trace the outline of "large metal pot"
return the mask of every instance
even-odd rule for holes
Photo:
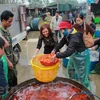
[[[10,91],[7,96],[4,100],[11,100],[11,98],[13,95],[19,91],[21,91],[21,90],[26,88],[28,86],[32,85],[34,83],[41,85],[45,83],[42,83],[38,81],[34,78],[34,79],[29,80],[22,83],[17,86]],[[58,77],[52,82],[59,82],[57,81],[64,82],[65,82],[74,86],[82,90],[82,91],[86,92],[90,99],[91,100],[95,100],[94,96],[89,94],[92,94],[89,90],[82,85],[74,81],[67,78]],[[48,84],[49,83],[47,83],[44,84]]]

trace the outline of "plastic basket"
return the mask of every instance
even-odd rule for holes
[[[50,82],[54,80],[56,78],[60,64],[60,62],[59,62],[52,66],[46,67],[47,66],[41,67],[42,65],[41,64],[39,65],[40,64],[37,65],[34,63],[36,58],[37,59],[42,55],[40,55],[38,56],[33,59],[32,58],[30,62],[34,73],[35,78],[39,81],[42,82]],[[39,61],[38,63],[40,63]]]

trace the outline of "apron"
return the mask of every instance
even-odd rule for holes
[[[89,72],[90,58],[89,50],[88,49],[82,52],[76,52],[71,56],[69,60],[68,65],[67,73],[66,73],[68,77],[72,79],[76,79],[76,73],[78,76],[79,80],[83,86],[84,86],[90,90],[91,92],[91,88],[90,81],[88,79]]]
[[[8,83],[8,65],[7,60],[5,55],[3,55],[1,59],[3,63],[3,68],[6,80]],[[2,95],[2,98],[5,98],[7,96],[8,92],[8,90],[6,93]]]

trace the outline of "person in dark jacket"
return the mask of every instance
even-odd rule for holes
[[[89,32],[92,36],[94,35],[94,31],[91,26],[85,23],[86,27],[86,31],[85,29],[84,31],[84,25],[85,19],[83,14],[82,13],[80,14],[81,13],[77,14],[76,18],[75,19],[76,24],[72,26],[76,29],[76,31],[83,33],[81,34],[85,34],[84,33],[85,30],[88,35]],[[89,64],[88,69],[90,69],[90,65]],[[87,74],[89,75],[89,73]],[[88,77],[89,77],[90,76],[88,76]]]
[[[4,48],[5,42],[0,36],[0,100],[3,100],[1,99],[3,94],[6,93],[7,85],[8,87],[8,81],[7,83],[5,75],[4,71],[4,67],[1,57],[2,59],[2,57],[4,53]]]
[[[89,21],[88,25],[89,24],[91,28],[95,31],[96,30],[96,26],[94,22],[93,18]]]
[[[51,52],[57,44],[56,36],[55,38],[54,35],[51,30],[49,25],[47,24],[45,24],[41,26],[40,31],[40,35],[38,41],[36,50],[34,55],[33,58],[36,56],[42,46],[42,42],[44,42],[44,54],[48,54],[51,53]]]
[[[73,66],[75,70],[75,73],[73,73],[73,76],[70,76],[69,74],[69,76],[72,80],[75,75],[76,74],[77,74],[79,79],[81,83],[82,84],[90,90],[91,90],[90,81],[89,83],[88,76],[88,67],[90,63],[90,59],[89,52],[85,46],[84,42],[83,41],[83,34],[80,32],[76,32],[74,28],[72,28],[71,24],[68,22],[66,22],[62,21],[59,26],[59,28],[63,33],[66,28],[67,34],[68,32],[67,36],[64,36],[60,42],[59,44],[58,42],[58,44],[51,53],[55,55],[52,58],[53,62],[56,57],[59,58],[63,58],[71,56],[70,57],[68,64],[67,69]],[[63,52],[58,52],[57,54],[57,51],[65,45],[66,43],[67,47],[65,51]]]
[[[78,14],[75,19],[76,24],[72,26],[77,30],[77,31],[83,33],[83,35],[85,30],[84,29],[84,24],[85,20],[83,14]],[[86,25],[86,33],[90,32],[93,37],[94,31],[87,23]]]

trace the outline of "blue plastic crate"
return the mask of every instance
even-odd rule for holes
[[[96,65],[99,61],[93,61],[95,62],[91,62],[89,70],[90,71],[94,70]]]
[[[95,67],[98,62],[99,61],[93,61],[95,62],[91,62],[89,68],[90,66],[89,71],[90,74],[90,71],[94,70]],[[63,65],[66,69],[68,64],[69,59],[65,58],[63,58]]]
[[[98,49],[98,52],[100,52],[100,46]]]
[[[96,30],[95,33],[95,38],[100,37],[100,30]]]
[[[63,65],[66,69],[68,64],[69,59],[67,58],[63,58]]]

